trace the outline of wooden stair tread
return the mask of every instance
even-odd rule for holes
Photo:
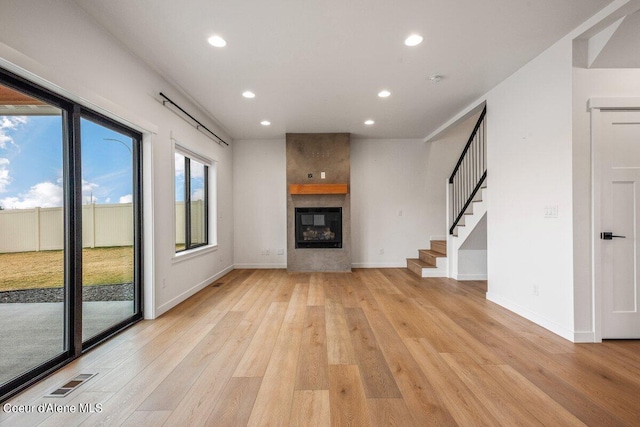
[[[406,261],[420,267],[421,268],[436,268],[436,266],[435,265],[431,265],[417,258],[410,258]]]
[[[431,250],[429,250],[423,249],[418,251],[419,253],[419,259],[427,264],[431,266],[431,265],[436,266],[437,264],[437,259],[440,258],[446,257],[447,256],[439,252]]]
[[[446,257],[446,254],[433,250],[425,249],[419,249],[418,251],[419,253],[423,253],[431,255],[435,257]]]

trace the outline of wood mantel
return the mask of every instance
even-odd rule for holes
[[[338,183],[336,184],[289,184],[289,193],[292,195],[310,195],[333,194],[348,194],[348,183]]]

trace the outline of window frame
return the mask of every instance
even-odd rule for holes
[[[173,159],[174,169],[173,179],[174,183],[174,196],[173,201],[175,213],[176,196],[180,191],[183,195],[184,201],[184,249],[176,250],[174,256],[180,257],[199,249],[216,246],[211,243],[211,228],[210,224],[211,212],[211,176],[214,165],[213,161],[186,148],[176,143],[175,142]],[[204,219],[203,217],[204,242],[195,244],[192,243],[191,202],[191,160],[198,162],[204,166],[203,184],[204,204]],[[184,156],[184,187],[180,189],[176,187],[176,179],[175,159],[177,154]],[[178,226],[174,216],[174,237]],[[174,239],[174,247],[178,244]]]

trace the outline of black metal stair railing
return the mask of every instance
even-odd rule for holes
[[[448,233],[453,234],[456,227],[460,221],[469,205],[481,187],[487,176],[486,159],[485,122],[486,106],[485,106],[463,151],[449,180],[451,187],[451,200],[452,224]]]

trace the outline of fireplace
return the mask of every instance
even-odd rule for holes
[[[295,248],[342,248],[342,207],[313,207],[311,208],[295,208]]]

